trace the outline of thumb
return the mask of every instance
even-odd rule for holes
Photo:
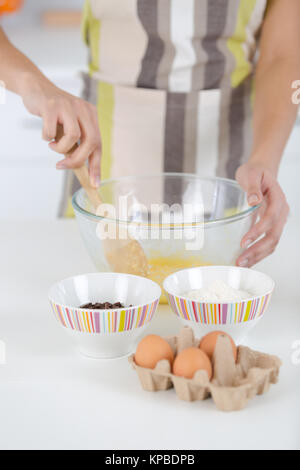
[[[247,196],[248,204],[252,206],[256,205],[262,202],[263,198],[262,190],[263,172],[261,169],[255,168],[250,168],[245,165],[244,167],[240,167],[237,172],[236,178],[241,187],[247,192]]]

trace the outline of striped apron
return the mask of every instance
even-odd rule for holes
[[[83,37],[90,50],[89,73],[83,74],[84,82],[83,97],[97,106],[103,147],[101,170],[102,179],[131,175],[156,174],[164,171],[195,173],[207,176],[215,175],[233,178],[239,165],[249,157],[252,141],[252,117],[253,77],[259,36],[267,5],[267,0],[86,0],[83,18]],[[75,178],[70,171],[66,176],[60,215],[72,215],[70,196],[79,187]]]

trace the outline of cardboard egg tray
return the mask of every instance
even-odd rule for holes
[[[136,365],[133,355],[129,357],[129,361],[137,372],[139,379],[144,390],[149,391],[163,391],[174,387],[178,398],[187,401],[203,400],[211,396],[218,409],[224,411],[236,411],[245,408],[249,400],[268,391],[271,385],[278,382],[279,371],[282,364],[278,357],[262,353],[243,346],[237,346],[237,361],[235,362],[229,337],[222,335],[218,338],[212,362],[213,366],[213,376],[210,382],[206,371],[197,371],[192,379],[187,379],[173,375],[169,361],[165,360],[160,361],[153,370]],[[184,327],[178,336],[165,338],[172,348],[175,355],[184,349],[194,346],[198,347],[200,340],[195,339],[192,328]]]

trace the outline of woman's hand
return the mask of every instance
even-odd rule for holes
[[[43,139],[49,142],[49,147],[54,151],[65,156],[80,140],[79,146],[69,153],[67,157],[57,163],[57,169],[71,169],[80,168],[88,159],[89,165],[89,172],[91,183],[94,187],[98,187],[100,183],[101,137],[98,124],[97,111],[95,106],[58,88],[44,77],[33,79],[29,76],[24,78],[21,95],[25,106],[29,112],[42,118],[43,122]],[[64,129],[64,136],[56,143],[55,140],[58,124],[62,125]]]
[[[237,265],[245,267],[251,267],[267,256],[273,253],[279,241],[289,213],[289,208],[284,194],[278,182],[274,173],[260,165],[249,162],[241,166],[237,171],[236,178],[241,187],[247,192],[249,206],[253,206],[262,203],[259,213],[259,220],[242,239],[241,245],[245,250],[237,260]]]

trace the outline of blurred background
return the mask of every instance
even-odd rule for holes
[[[53,219],[57,217],[57,209],[60,198],[63,181],[63,173],[55,170],[57,158],[41,138],[41,124],[39,119],[32,116],[25,111],[20,98],[8,92],[5,105],[0,105],[0,146],[1,198],[6,203],[1,205],[0,219],[15,219],[17,214],[19,219]],[[84,1],[78,0],[0,0],[1,13],[0,21],[11,41],[34,61],[50,79],[62,88],[79,96],[81,92],[80,71],[87,69],[87,50],[81,39],[80,24],[80,14]],[[285,153],[280,173],[280,181],[287,195],[293,215],[300,211],[300,186],[298,181],[300,172],[300,117],[298,119]],[[20,7],[17,11],[8,13],[2,11],[8,8]],[[17,188],[12,197],[11,187]]]
[[[14,219],[18,212],[18,218],[40,218],[47,219],[56,217],[63,183],[63,173],[55,170],[55,164],[58,159],[41,138],[41,120],[29,114],[25,109],[20,98],[12,93],[6,92],[6,105],[0,105],[0,172],[2,176],[1,195],[11,194],[11,186],[18,188],[16,197],[8,197],[0,212],[0,219]],[[16,11],[8,14],[2,11],[0,18],[0,23],[11,41],[37,65],[43,72],[47,76],[59,86],[67,91],[76,95],[81,95],[81,84],[80,71],[87,69],[87,49],[82,41],[80,27],[80,17],[84,0],[11,0],[11,4],[20,8]],[[10,2],[5,0],[0,0],[0,6]]]

